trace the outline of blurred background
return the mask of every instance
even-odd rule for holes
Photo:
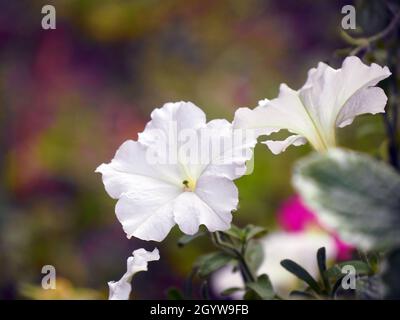
[[[307,70],[323,60],[337,67],[341,62],[332,53],[344,46],[339,34],[342,6],[351,1],[282,0],[278,1],[258,0],[114,0],[14,1],[0,0],[0,280],[0,299],[35,298],[82,298],[105,299],[108,294],[107,281],[119,279],[126,269],[126,258],[138,247],[152,248],[158,245],[162,259],[134,280],[133,298],[165,298],[164,291],[171,286],[182,286],[196,257],[212,249],[206,238],[179,249],[176,243],[181,233],[176,227],[163,244],[127,239],[114,213],[115,202],[105,192],[100,175],[93,172],[99,164],[110,161],[119,145],[127,139],[135,139],[148,120],[152,109],[170,101],[189,100],[201,107],[210,119],[225,118],[232,120],[235,109],[242,106],[255,107],[259,99],[276,97],[280,83],[285,82],[295,90],[305,82]],[[278,157],[273,156],[263,145],[256,148],[254,173],[236,181],[240,191],[240,208],[234,215],[234,222],[240,226],[250,223],[259,224],[273,230],[277,228],[276,214],[293,193],[290,183],[291,167],[296,160],[311,150],[309,146],[290,148]],[[377,150],[383,139],[384,132],[380,117],[365,116],[355,120],[354,125],[341,130],[339,140],[342,145],[369,152]],[[40,286],[42,265],[53,265],[57,271],[57,290],[43,291]],[[44,4],[54,4],[57,14],[57,30],[43,30],[41,9]]]

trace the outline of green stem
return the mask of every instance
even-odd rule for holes
[[[370,37],[360,38],[354,38],[344,31],[342,30],[341,34],[343,39],[348,43],[352,45],[357,46],[350,53],[350,55],[357,55],[363,50],[369,47],[374,43],[382,39],[386,38],[389,34],[395,30],[397,26],[400,21],[400,11],[394,15],[394,17],[390,23],[385,29],[378,33]]]
[[[256,279],[255,278],[246,261],[245,262],[245,257],[240,257],[242,258],[238,259],[240,265],[240,269],[243,280],[245,283],[254,282],[255,282]]]
[[[238,262],[239,263],[239,267],[244,283],[254,282],[256,279],[247,262],[245,258],[246,250],[246,244],[242,244],[242,247],[240,251],[236,249],[233,245],[222,240],[220,233],[217,231],[210,234],[211,239],[216,247],[231,255],[233,255]]]

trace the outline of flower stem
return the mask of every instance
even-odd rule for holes
[[[238,262],[241,275],[243,279],[244,283],[254,282],[256,279],[247,262],[245,257],[246,253],[246,245],[247,244],[243,243],[240,250],[234,247],[232,244],[222,240],[221,234],[217,231],[218,232],[211,232],[210,235],[211,238],[216,247],[226,252],[231,255],[233,255]]]
[[[350,55],[355,55],[359,54],[362,50],[367,49],[373,43],[385,38],[396,29],[397,26],[400,21],[400,11],[394,15],[394,17],[390,23],[385,29],[378,33],[370,37],[360,38],[354,38],[344,31],[342,30],[341,34],[343,39],[348,43],[352,45],[357,46],[350,53]]]
[[[240,269],[243,280],[245,283],[254,282],[255,282],[255,278],[243,256],[238,259],[240,265]]]

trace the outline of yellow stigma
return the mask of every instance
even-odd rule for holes
[[[195,190],[196,186],[196,181],[195,181],[192,179],[186,179],[188,180],[183,180],[182,183],[184,187],[183,188],[184,191],[193,192]]]

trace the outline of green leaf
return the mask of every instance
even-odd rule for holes
[[[251,239],[258,238],[263,236],[267,233],[267,229],[263,227],[251,225],[252,224],[248,225],[247,225],[244,230],[245,236],[245,240],[248,241]]]
[[[323,281],[326,291],[329,292],[330,290],[330,285],[329,280],[327,276],[325,276],[325,271],[327,270],[326,263],[326,251],[325,247],[322,247],[318,249],[317,254],[317,261],[320,275]]]
[[[234,259],[230,256],[222,252],[215,252],[202,256],[197,260],[196,265],[198,268],[198,274],[201,278],[205,278],[207,277],[212,273],[216,271],[226,265]]]
[[[206,234],[206,233],[201,231],[193,235],[185,235],[181,236],[179,240],[178,241],[178,246],[181,247],[185,246],[193,240],[197,238]]]
[[[244,300],[262,300],[259,296],[255,291],[251,289],[247,289],[243,297]]]
[[[220,293],[223,296],[229,296],[239,291],[243,291],[245,289],[238,287],[230,287],[232,288],[228,288],[224,290]]]
[[[323,223],[337,231],[343,240],[366,250],[390,248],[400,243],[400,175],[389,166],[368,156],[355,152],[338,149],[333,149],[324,154],[315,154],[302,160],[296,165],[293,178],[293,184],[305,202],[318,216]]]
[[[326,270],[326,251],[325,247],[322,247],[318,249],[317,254],[317,260],[320,273],[323,274]]]
[[[170,287],[172,288],[168,288],[166,293],[168,301],[169,300],[184,300],[184,296],[182,292],[177,288],[175,287]]]
[[[262,245],[257,241],[252,240],[248,243],[248,247],[247,247],[245,259],[248,264],[250,267],[253,273],[256,273],[258,269],[262,263],[264,258],[264,251]]]
[[[265,300],[269,300],[274,298],[275,294],[273,290],[273,288],[269,278],[266,274],[263,274],[258,277],[256,282],[251,282],[246,284],[246,288],[249,290],[253,291],[254,295],[255,293],[259,299]],[[246,292],[246,294],[250,295],[251,293]]]
[[[244,237],[244,233],[241,229],[236,226],[232,224],[230,229],[227,230],[222,232],[223,233],[228,235],[232,237],[241,241],[242,241]]]
[[[292,298],[296,299],[311,300],[315,300],[316,298],[311,294],[307,292],[299,291],[295,290],[291,292],[290,292],[289,296]]]
[[[368,265],[368,264],[362,261],[356,260],[351,260],[353,261],[348,261],[337,264],[336,264],[324,272],[325,277],[336,280],[344,276],[347,273],[342,273],[342,268],[345,266],[349,265],[354,267],[356,271],[357,275],[368,275],[372,273],[372,271]]]
[[[321,293],[321,289],[319,285],[315,279],[302,267],[295,262],[291,260],[287,259],[281,261],[281,265],[288,271],[296,276],[300,279],[307,283],[310,287],[312,289],[317,293]]]

